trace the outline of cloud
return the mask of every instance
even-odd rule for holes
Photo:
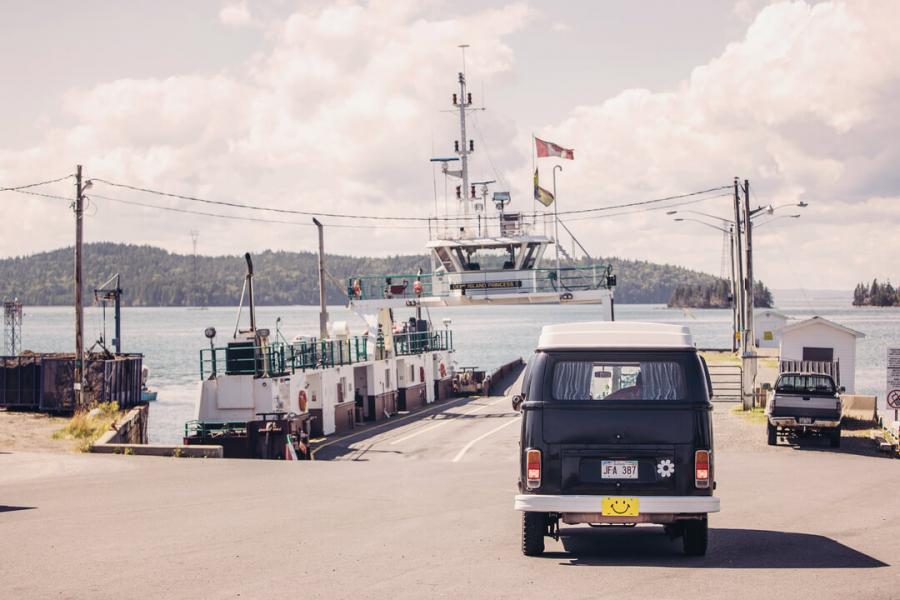
[[[576,148],[579,160],[565,166],[559,210],[591,204],[650,197],[661,192],[689,191],[729,182],[734,174],[751,180],[755,204],[810,202],[801,220],[788,223],[782,220],[767,227],[766,239],[794,249],[794,261],[812,266],[803,276],[808,287],[847,287],[859,274],[859,265],[839,257],[848,253],[845,243],[858,250],[867,268],[861,276],[888,275],[897,268],[890,257],[900,252],[900,240],[888,231],[900,225],[900,204],[882,203],[878,218],[871,218],[868,208],[874,196],[898,196],[896,165],[900,159],[898,112],[900,105],[900,40],[885,24],[897,21],[898,6],[889,2],[822,3],[814,5],[798,2],[768,5],[756,15],[743,40],[730,44],[716,59],[696,68],[673,90],[656,93],[641,89],[627,90],[599,104],[574,108],[566,120],[542,129],[545,137]],[[591,241],[596,252],[671,261],[719,272],[721,239],[705,228],[676,224],[659,212],[576,224],[576,234]],[[773,286],[790,286],[795,274],[773,255],[762,250],[757,272]],[[699,209],[730,215],[728,198],[704,203]],[[855,241],[881,239],[877,245]]]
[[[233,27],[244,27],[256,24],[255,20],[248,7],[246,1],[243,1],[230,3],[224,6],[219,13],[219,19],[223,24]]]
[[[516,75],[515,38],[535,21],[536,11],[520,3],[450,17],[411,1],[382,1],[302,6],[283,20],[266,22],[266,49],[219,73],[116,80],[69,92],[64,99],[67,122],[48,125],[42,141],[29,149],[0,149],[0,182],[40,180],[81,161],[89,175],[198,196],[281,207],[356,214],[429,215],[435,202],[428,157],[448,155],[458,134],[453,115],[441,113],[457,88],[458,43],[470,43],[466,72],[475,92]],[[669,90],[628,89],[608,99],[574,107],[562,121],[542,124],[513,123],[498,110],[475,115],[471,123],[477,146],[472,176],[510,181],[516,206],[530,209],[530,131],[576,150],[576,161],[565,161],[559,179],[559,210],[565,211],[729,184],[735,174],[751,180],[755,204],[810,202],[801,220],[783,219],[760,229],[756,272],[772,286],[795,287],[799,273],[806,287],[848,288],[859,278],[894,276],[900,240],[892,231],[900,224],[900,143],[900,60],[900,39],[891,28],[900,18],[896,2],[757,3],[745,35]],[[86,238],[158,243],[179,251],[190,248],[189,229],[201,228],[201,250],[211,254],[266,248],[313,249],[315,239],[305,227],[246,225],[125,207],[97,199],[98,215],[88,222]],[[673,222],[661,211],[570,222],[582,242],[595,254],[635,257],[719,271],[721,239],[705,227]],[[2,226],[0,254],[8,255],[71,243],[71,216],[59,202],[22,202],[19,217],[31,230]],[[379,254],[421,251],[425,231],[330,228],[326,236],[329,252]],[[141,196],[97,185],[93,192],[188,208],[199,207],[183,201]],[[241,4],[230,4],[219,17],[230,26],[247,22]],[[730,201],[724,197],[693,208],[730,215]],[[443,180],[437,179],[438,204],[443,204]],[[599,67],[578,77],[602,77]]]

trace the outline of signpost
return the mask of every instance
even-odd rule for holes
[[[900,421],[900,389],[900,348],[887,348],[887,354],[886,369],[887,373],[886,384],[886,398],[888,407],[894,409],[894,416],[895,428],[897,422]]]

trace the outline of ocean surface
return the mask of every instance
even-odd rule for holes
[[[199,392],[199,352],[209,345],[203,334],[205,327],[215,326],[221,344],[233,334],[237,315],[236,307],[204,309],[190,308],[123,308],[123,351],[144,353],[144,364],[150,368],[150,386],[159,391],[158,401],[150,405],[150,441],[173,444],[181,439],[185,422],[193,417],[195,401]],[[442,327],[443,318],[451,320],[457,365],[492,369],[519,356],[527,357],[531,353],[543,324],[597,319],[597,306],[504,306],[431,309],[430,316],[436,327]],[[800,319],[818,315],[863,332],[866,337],[858,341],[856,379],[857,393],[877,395],[883,404],[886,380],[885,365],[887,345],[900,346],[900,308],[852,308],[850,293],[793,290],[774,293],[778,309],[788,315]],[[662,305],[621,305],[616,305],[616,319],[660,322],[689,325],[700,348],[721,348],[730,347],[731,310],[712,309],[670,309]],[[38,352],[71,351],[74,344],[74,310],[69,307],[26,307],[23,322],[23,348]],[[277,317],[281,317],[280,330],[287,339],[299,334],[314,335],[318,330],[318,308],[309,306],[257,307],[258,326],[275,330]],[[103,333],[103,313],[99,307],[88,307],[85,316],[85,339],[88,346]],[[365,332],[364,321],[343,307],[329,307],[331,319],[348,321],[352,332]],[[113,337],[112,309],[106,311],[106,340]],[[247,328],[246,308],[241,326]]]

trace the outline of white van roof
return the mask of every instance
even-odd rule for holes
[[[645,348],[652,349],[693,349],[694,345],[690,331],[687,326],[654,323],[618,321],[612,322],[579,322],[544,326],[541,333],[538,344],[538,350],[561,349]]]

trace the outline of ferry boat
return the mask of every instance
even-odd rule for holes
[[[268,330],[256,327],[251,261],[248,254],[245,291],[249,290],[250,328],[236,331],[225,347],[215,347],[215,330],[206,330],[211,346],[201,351],[200,365],[202,386],[195,419],[185,424],[185,444],[219,444],[225,449],[225,456],[285,459],[310,457],[310,439],[346,432],[362,423],[376,422],[451,396],[454,389],[453,334],[446,318],[439,327],[422,315],[422,308],[448,306],[526,304],[598,304],[598,319],[614,320],[613,290],[616,282],[609,265],[561,266],[559,240],[548,232],[558,230],[555,213],[506,212],[511,199],[509,192],[495,192],[492,198],[496,212],[487,214],[488,183],[483,183],[480,203],[469,177],[468,157],[474,152],[474,142],[466,137],[466,115],[473,108],[464,73],[459,74],[459,96],[454,95],[454,105],[459,114],[461,137],[456,146],[458,158],[440,159],[443,175],[460,179],[456,214],[435,215],[429,219],[430,272],[352,276],[347,283],[348,307],[366,323],[365,335],[351,335],[347,322],[329,322],[322,297],[319,337],[298,337],[288,343],[278,332],[273,340]],[[555,259],[551,264],[547,252],[554,245]],[[451,171],[449,164],[458,160],[461,168]],[[320,263],[320,288],[325,267]],[[469,389],[457,382],[456,390]],[[320,236],[320,260],[324,259]]]

